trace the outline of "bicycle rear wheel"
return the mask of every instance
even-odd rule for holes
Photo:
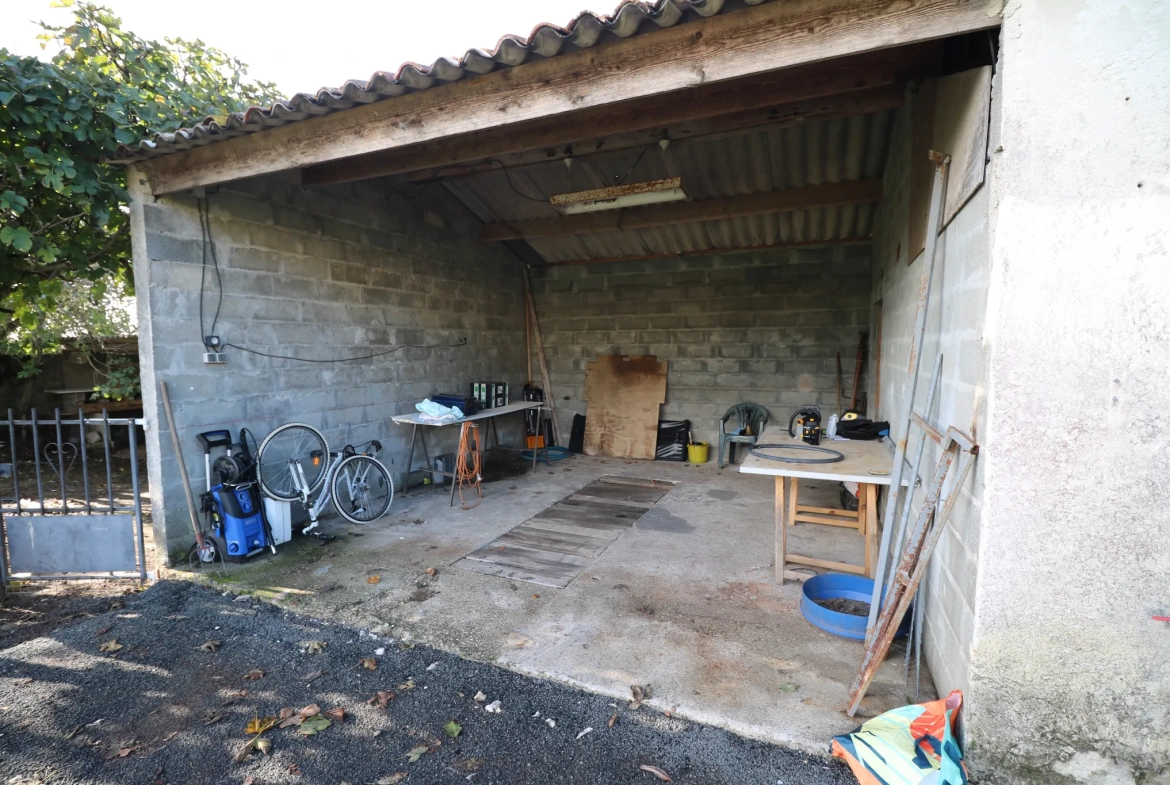
[[[291,461],[299,463],[311,493],[316,491],[325,481],[329,458],[328,448],[324,437],[320,432],[308,425],[300,423],[290,423],[278,427],[268,434],[258,448],[256,458],[257,478],[264,493],[274,499],[285,501],[299,500],[300,496],[293,474]]]
[[[364,455],[354,455],[342,461],[336,468],[332,483],[332,496],[334,505],[340,515],[351,523],[364,524],[378,519],[386,513],[393,499],[394,487],[389,472],[374,458]]]

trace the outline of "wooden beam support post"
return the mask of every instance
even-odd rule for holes
[[[498,241],[640,229],[659,226],[834,206],[878,202],[882,196],[882,180],[868,180],[828,184],[691,202],[679,202],[550,218],[535,219],[482,225],[479,239],[486,241]]]
[[[156,195],[438,140],[552,118],[803,65],[996,27],[1000,22],[1001,0],[787,0],[752,7],[491,73],[143,161],[141,167]]]

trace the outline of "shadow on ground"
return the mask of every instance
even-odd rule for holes
[[[108,612],[0,652],[0,781],[28,783],[254,783],[587,783],[658,782],[642,765],[658,766],[678,783],[842,784],[853,781],[844,765],[736,736],[727,732],[528,677],[421,646],[408,648],[353,628],[302,617],[245,596],[235,598],[191,583],[165,581],[142,593],[117,600]],[[232,759],[249,738],[244,729],[249,720],[316,703],[323,710],[344,707],[345,719],[310,737],[294,728],[269,730],[270,754],[253,753],[238,765]],[[455,739],[443,729],[453,720],[462,729]],[[387,691],[385,709],[367,702]],[[112,653],[98,649],[113,640],[122,647]],[[483,708],[498,699],[501,712],[489,713]],[[214,652],[199,648],[209,641],[221,642]],[[308,651],[313,640],[325,644],[317,654]],[[373,658],[377,669],[362,667],[365,658]],[[412,764],[407,754],[423,750]]]

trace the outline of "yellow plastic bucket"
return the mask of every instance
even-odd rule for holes
[[[709,450],[709,444],[701,442],[688,444],[688,461],[695,464],[701,464],[707,462]]]

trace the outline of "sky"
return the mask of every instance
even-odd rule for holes
[[[348,79],[367,80],[376,70],[393,71],[406,60],[427,64],[442,56],[457,58],[470,48],[492,49],[503,34],[527,35],[539,22],[550,22],[562,26],[584,9],[609,14],[618,0],[381,0],[331,0],[279,2],[244,0],[106,0],[102,3],[123,19],[124,27],[145,38],[161,40],[165,36],[200,39],[249,64],[249,78],[275,83],[287,95],[338,86]],[[50,7],[50,0],[0,0],[0,46],[18,54],[47,57],[36,38],[40,31],[35,21],[63,24],[70,20],[69,10]]]

